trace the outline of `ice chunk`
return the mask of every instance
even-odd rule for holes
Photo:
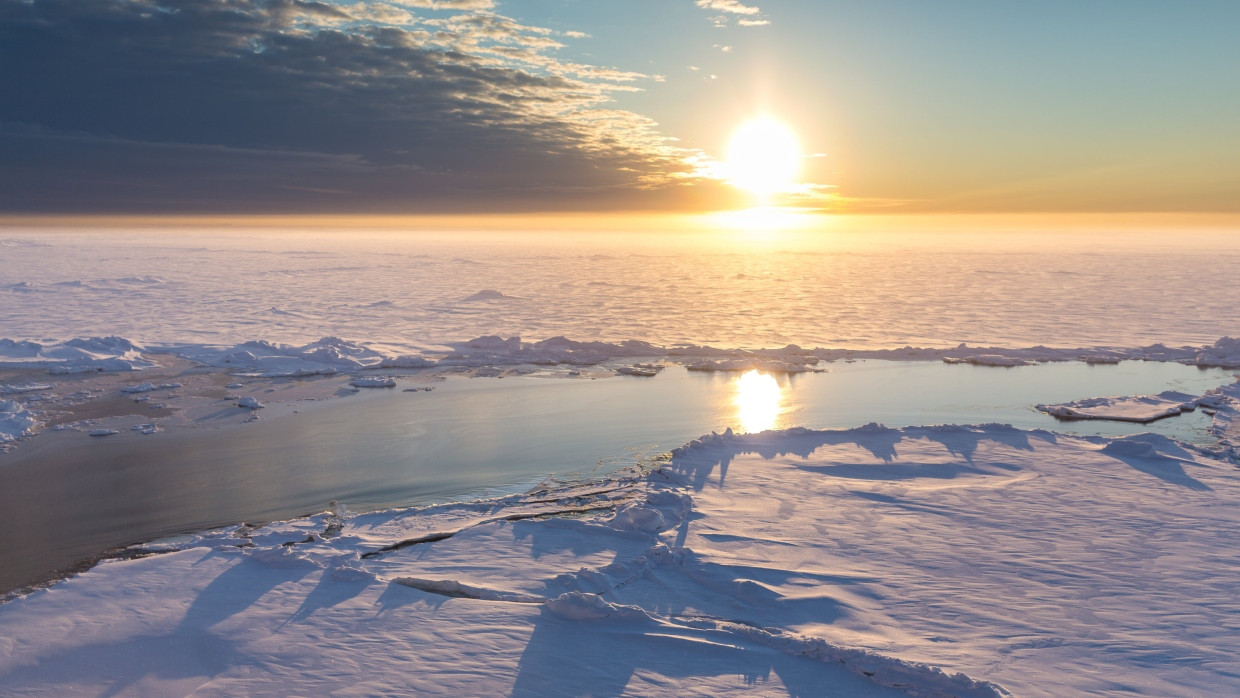
[[[25,383],[23,384],[0,384],[0,395],[11,394],[20,394],[50,390],[54,388],[54,384],[46,383]]]
[[[126,386],[120,389],[122,393],[134,394],[166,389],[173,389],[182,387],[181,383],[177,382],[158,384],[154,384],[150,382],[144,382],[138,384]]]
[[[1205,347],[1196,352],[1192,363],[1204,367],[1218,367],[1231,369],[1240,368],[1240,338],[1223,337],[1216,341],[1214,345]]]
[[[251,396],[244,396],[238,400],[237,406],[253,410],[265,407],[259,400]]]
[[[364,388],[382,388],[395,387],[396,383],[395,378],[384,376],[354,376],[349,382],[353,387]]]
[[[16,401],[0,399],[0,444],[11,442],[29,435],[43,425],[34,414]]]
[[[1194,410],[1200,401],[1211,399],[1206,396],[1198,397],[1175,391],[1166,391],[1155,396],[1128,396],[1092,398],[1059,404],[1037,404],[1036,409],[1061,419],[1096,420],[1105,420],[1146,423]]]

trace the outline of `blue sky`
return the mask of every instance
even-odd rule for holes
[[[717,174],[729,136],[744,120],[763,112],[786,123],[801,140],[805,188],[783,202],[835,211],[1107,211],[1240,212],[1240,41],[1240,3],[1226,2],[903,0],[796,1],[676,0],[439,0],[300,2],[289,0],[0,0],[0,211],[12,213],[472,213],[488,211],[697,211],[744,207],[749,201]]]

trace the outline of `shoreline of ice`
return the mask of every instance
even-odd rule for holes
[[[756,688],[802,695],[809,686],[836,685],[850,695],[976,696],[1093,694],[1119,690],[1118,678],[1138,696],[1235,691],[1226,592],[1240,567],[1217,551],[1234,545],[1240,489],[1234,465],[1151,433],[1120,438],[1078,437],[997,425],[888,428],[874,424],[856,429],[707,434],[646,468],[582,482],[545,484],[519,496],[352,515],[338,504],[315,516],[258,526],[245,524],[133,547],[47,590],[34,590],[0,603],[0,688],[55,687],[67,696],[123,692],[272,695],[364,685],[369,692],[545,693],[748,692]],[[90,661],[107,647],[108,663]],[[384,652],[359,652],[360,642]]]
[[[449,344],[444,351],[419,354],[395,354],[369,344],[330,336],[302,346],[255,340],[228,346],[189,343],[139,344],[122,337],[89,337],[45,344],[30,340],[0,339],[0,368],[30,368],[46,370],[50,374],[142,370],[156,366],[145,354],[172,354],[206,365],[238,373],[268,377],[290,377],[359,372],[367,369],[501,366],[517,364],[591,366],[618,359],[660,357],[700,370],[743,371],[754,369],[792,373],[812,370],[820,362],[866,359],[902,361],[940,361],[1002,367],[1061,361],[1080,361],[1088,363],[1115,363],[1126,360],[1163,361],[1213,368],[1240,369],[1240,340],[1224,336],[1211,345],[1171,347],[1161,344],[1132,348],[971,347],[965,344],[949,348],[917,348],[909,346],[885,349],[804,348],[791,344],[781,348],[750,349],[689,345],[661,346],[637,339],[621,342],[581,341],[559,336],[536,341],[491,335]]]
[[[570,376],[590,367],[621,375],[651,377],[668,364],[679,364],[691,371],[726,372],[756,371],[789,374],[824,371],[830,362],[874,359],[890,361],[938,361],[1004,368],[1050,362],[1116,363],[1127,360],[1169,362],[1201,367],[1240,368],[1240,340],[1224,337],[1211,345],[1170,347],[1160,344],[1137,348],[985,348],[962,345],[948,349],[907,347],[881,350],[805,349],[792,344],[781,348],[751,350],[689,345],[666,347],[635,340],[617,343],[571,340],[560,336],[534,342],[491,335],[452,344],[437,353],[399,354],[371,344],[330,337],[299,346],[254,340],[230,346],[198,344],[141,345],[122,337],[92,337],[47,344],[26,340],[0,339],[0,370],[22,375],[0,385],[0,447],[8,447],[40,431],[49,421],[43,413],[48,409],[72,409],[52,391],[56,383],[31,381],[33,371],[55,376],[123,375],[128,372],[156,373],[171,359],[239,378],[273,380],[339,376],[350,389],[396,386],[394,375],[456,373],[483,377],[545,369],[566,370]],[[1064,419],[1108,419],[1143,423],[1191,409],[1204,398],[1186,395],[1164,405],[1157,397],[1096,398],[1086,402],[1035,406],[1040,410]],[[154,383],[149,380],[119,387],[122,394],[144,403],[149,395],[170,395],[182,385],[177,381]],[[263,404],[253,395],[233,397],[242,408]],[[318,396],[297,395],[297,399],[320,399],[333,396],[330,391]],[[1153,400],[1160,405],[1156,410],[1138,409]],[[88,419],[84,427],[99,426]]]
[[[687,443],[650,468],[568,483],[549,482],[523,495],[352,515],[339,505],[324,514],[262,525],[245,524],[130,547],[49,586],[8,593],[0,605],[0,690],[53,686],[67,696],[123,692],[274,695],[364,684],[372,692],[456,691],[461,693],[626,692],[708,690],[719,694],[838,685],[853,695],[977,696],[1052,695],[1117,691],[1108,674],[1141,681],[1147,696],[1240,690],[1224,663],[1229,651],[1228,608],[1212,601],[1240,569],[1215,551],[1234,545],[1240,518],[1240,386],[1239,382],[1206,393],[1096,398],[1038,408],[1121,421],[1195,407],[1211,409],[1218,448],[1198,448],[1149,433],[1108,439],[997,425],[811,430],[711,434]],[[712,371],[785,365],[803,372],[831,359],[946,360],[1000,367],[1016,361],[1154,360],[1203,365],[1232,360],[1240,342],[1226,338],[1209,346],[1123,350],[976,349],[831,353],[794,347],[754,352],[647,345],[483,337],[436,357],[396,357],[413,369],[445,370],[552,364],[574,368],[651,357]],[[394,358],[364,345],[328,338],[302,347],[253,342],[226,348],[181,347],[180,360],[216,370],[213,381],[306,377],[354,388],[387,386]],[[96,359],[111,367],[134,351],[152,372],[151,348],[112,338],[87,346],[120,348],[116,355],[65,358],[77,368]],[[183,384],[157,376],[119,391],[131,401],[174,394]],[[0,400],[0,434],[10,422],[29,431],[37,416],[16,400]],[[26,400],[56,386],[27,380],[4,385],[5,395]],[[385,646],[382,658],[358,659],[360,637]]]

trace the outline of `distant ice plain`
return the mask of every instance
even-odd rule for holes
[[[979,346],[1137,347],[1155,343],[1203,345],[1240,330],[1240,236],[1184,230],[1162,234],[1109,232],[983,233],[802,232],[770,233],[551,233],[240,230],[59,230],[10,228],[0,233],[0,291],[9,296],[0,319],[0,337],[40,340],[117,335],[142,343],[212,343],[226,346],[255,339],[302,344],[330,335],[412,351],[490,334],[538,339],[561,335],[577,340],[643,340],[662,345],[683,343],[752,348],[785,346],[856,348]]]

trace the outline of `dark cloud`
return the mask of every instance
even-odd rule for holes
[[[680,199],[690,181],[714,187],[695,173],[694,154],[671,145],[646,118],[606,107],[609,96],[646,76],[563,61],[553,56],[562,35],[474,9],[490,6],[478,1],[332,4],[281,0],[0,0],[0,211],[150,212],[419,211],[668,206]]]

